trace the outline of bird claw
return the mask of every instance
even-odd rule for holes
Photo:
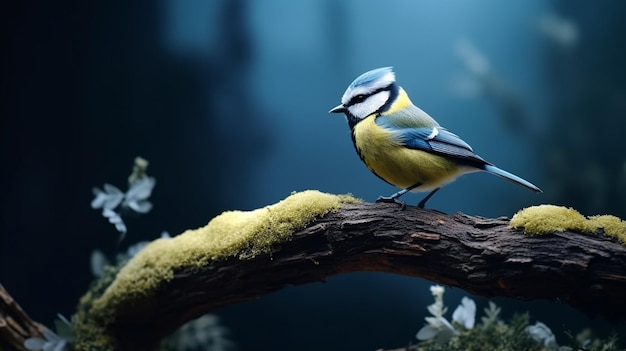
[[[381,202],[386,203],[394,203],[400,205],[400,207],[399,211],[401,211],[405,209],[406,208],[406,204],[404,201],[400,200],[396,197],[391,196],[387,197],[383,196],[379,196],[376,201],[377,203]]]

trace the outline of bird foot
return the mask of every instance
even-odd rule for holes
[[[425,207],[426,201],[429,199],[427,198],[425,199],[424,199],[418,203],[417,207],[421,209],[424,209]]]
[[[395,203],[399,205],[400,205],[400,211],[404,210],[406,208],[406,204],[404,201],[400,200],[396,197],[392,196],[387,197],[383,196],[379,196],[376,201],[377,203],[381,202],[386,203]]]

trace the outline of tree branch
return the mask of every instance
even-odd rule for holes
[[[30,318],[19,305],[0,284],[0,350],[9,351],[25,351],[24,342],[28,337],[41,337],[42,326],[38,323],[34,322]]]
[[[509,227],[507,218],[490,219],[459,214],[451,215],[411,207],[401,212],[394,204],[350,204],[319,219],[294,235],[291,241],[276,246],[271,254],[261,255],[247,260],[231,259],[211,262],[204,267],[175,272],[173,279],[159,288],[149,303],[136,305],[116,312],[116,316],[108,331],[120,344],[120,349],[150,349],[159,339],[173,331],[187,321],[224,305],[253,299],[287,286],[321,281],[334,274],[361,271],[388,272],[423,278],[438,283],[458,287],[474,294],[487,297],[502,296],[524,299],[559,299],[592,315],[599,315],[612,320],[623,320],[626,315],[626,305],[622,302],[626,294],[626,248],[614,240],[598,235],[564,232],[532,237]]]

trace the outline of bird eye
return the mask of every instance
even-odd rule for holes
[[[359,103],[363,102],[366,98],[368,96],[361,94],[360,95],[356,95],[356,96],[352,98],[352,103]]]

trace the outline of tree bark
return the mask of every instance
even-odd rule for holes
[[[0,350],[5,351],[25,351],[24,342],[28,337],[41,337],[42,326],[39,323],[33,322],[20,306],[9,294],[0,283]]]
[[[559,232],[541,236],[528,236],[521,230],[509,227],[507,218],[490,219],[462,214],[449,215],[434,211],[410,207],[401,212],[396,205],[363,203],[348,205],[317,220],[294,235],[291,241],[276,246],[271,254],[261,255],[248,260],[231,259],[212,262],[203,268],[176,272],[173,280],[162,286],[149,304],[136,306],[119,311],[110,331],[124,349],[150,349],[158,340],[192,319],[224,305],[253,299],[287,286],[321,281],[334,274],[361,271],[387,272],[423,278],[438,283],[458,287],[474,294],[487,297],[502,296],[524,299],[550,299],[563,301],[591,315],[599,315],[610,320],[624,320],[626,315],[626,269],[626,247],[605,236],[572,232]]]

